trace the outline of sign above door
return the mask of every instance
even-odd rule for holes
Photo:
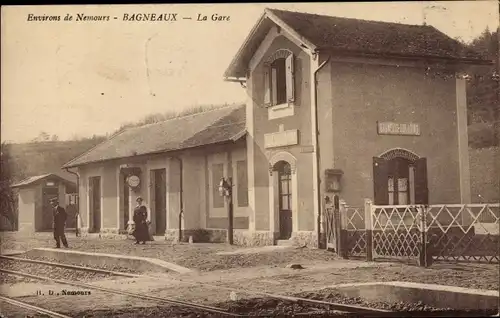
[[[405,123],[383,122],[377,122],[377,131],[379,135],[397,135],[416,136],[420,136],[420,128],[419,124],[413,123]]]

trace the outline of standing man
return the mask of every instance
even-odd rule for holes
[[[65,236],[64,230],[65,224],[67,217],[67,213],[63,207],[59,206],[59,202],[57,198],[53,198],[51,201],[53,208],[53,220],[54,234],[54,238],[56,242],[56,248],[60,248],[60,240],[63,244],[67,249],[68,245],[67,240]]]

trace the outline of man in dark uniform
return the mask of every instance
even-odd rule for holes
[[[63,244],[67,249],[68,245],[67,240],[65,236],[64,230],[65,224],[67,218],[67,214],[64,208],[60,206],[57,198],[53,198],[51,201],[53,208],[53,220],[54,234],[54,238],[56,242],[56,247],[60,249],[60,240]]]

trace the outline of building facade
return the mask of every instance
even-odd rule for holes
[[[77,167],[80,178],[80,209],[87,222],[81,226],[91,232],[121,232],[131,220],[134,198],[140,195],[148,201],[153,231],[168,238],[194,236],[202,232],[213,240],[224,240],[227,226],[227,202],[217,192],[221,177],[233,177],[235,241],[245,245],[271,245],[281,240],[308,246],[319,246],[323,232],[322,208],[326,198],[336,194],[349,205],[361,206],[367,197],[379,205],[470,203],[470,188],[465,81],[460,75],[467,64],[485,64],[490,63],[432,27],[405,25],[331,17],[266,9],[224,74],[226,81],[241,82],[246,88],[249,102],[243,107],[225,108],[131,130],[114,137],[64,166]],[[140,186],[132,188],[127,184],[130,176],[140,176]],[[174,137],[169,132],[175,128],[184,130]]]
[[[57,198],[61,206],[67,208],[68,203],[66,200],[69,194],[76,192],[76,185],[72,182],[54,174],[44,174],[44,175],[29,177],[13,185],[12,188],[16,190],[18,198],[18,213],[17,217],[18,227],[18,231],[33,233],[31,232],[50,231],[53,229],[53,208],[50,203],[50,199]]]

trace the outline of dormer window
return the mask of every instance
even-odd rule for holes
[[[265,65],[264,79],[265,91],[265,105],[269,107],[273,106],[291,104],[294,102],[294,56],[292,52],[288,50],[278,50],[270,57]]]

